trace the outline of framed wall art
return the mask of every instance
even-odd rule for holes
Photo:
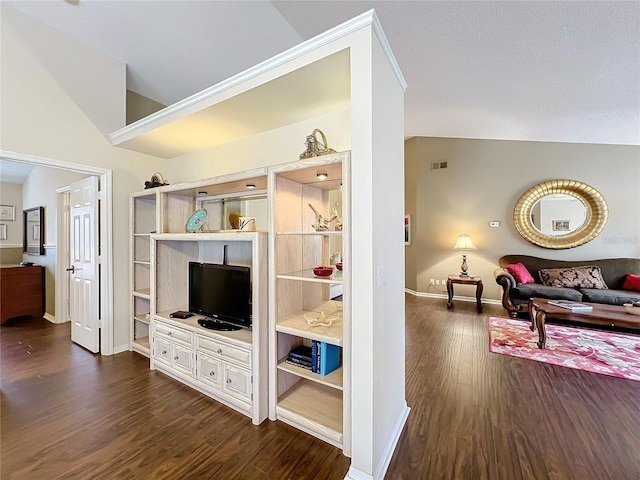
[[[0,220],[9,221],[15,221],[15,206],[5,205],[0,205]]]
[[[404,231],[405,245],[411,245],[411,215],[405,215],[404,218]]]
[[[553,231],[569,231],[570,229],[570,221],[568,220],[552,220],[552,227]]]

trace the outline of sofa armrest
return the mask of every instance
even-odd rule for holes
[[[512,274],[502,268],[496,268],[493,273],[496,283],[504,287],[515,288],[517,284],[515,279]]]
[[[517,305],[512,302],[511,295],[512,290],[518,285],[512,274],[501,268],[494,269],[494,276],[496,283],[502,287],[502,306],[508,313],[511,318],[515,318],[519,312],[527,311],[527,305]]]

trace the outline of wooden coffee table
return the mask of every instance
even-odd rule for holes
[[[588,324],[621,327],[640,330],[640,316],[629,314],[624,307],[620,306],[601,304],[583,302],[579,302],[593,307],[592,311],[584,313],[574,313],[567,309],[557,306],[548,303],[548,300],[540,298],[533,298],[529,300],[529,313],[531,322],[530,328],[532,332],[538,329],[539,337],[537,344],[540,349],[544,349],[546,344],[546,334],[545,323],[547,316],[555,319]]]

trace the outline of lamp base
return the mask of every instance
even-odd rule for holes
[[[461,271],[460,275],[463,276],[468,276],[467,270],[468,272],[467,258],[467,254],[463,252],[462,257]]]

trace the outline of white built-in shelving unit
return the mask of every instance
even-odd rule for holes
[[[349,455],[350,395],[350,350],[349,224],[349,152],[323,156],[270,168],[270,296],[270,419],[278,419],[341,448]],[[288,364],[285,360],[290,350],[300,344],[310,345],[312,339],[342,347],[342,366],[325,376]],[[314,231],[315,215],[309,203],[327,218],[332,215],[334,209],[342,215],[342,230],[334,231],[335,222],[330,224],[330,231]],[[318,265],[328,265],[337,253],[343,258],[343,271],[335,269],[331,277],[316,277],[311,268]],[[306,318],[318,318],[323,313],[334,321],[331,326],[311,326]],[[341,285],[344,293],[337,299],[331,299],[331,285]],[[329,241],[332,237],[340,240],[338,252],[332,251]],[[321,172],[329,176],[321,182],[316,175]]]

